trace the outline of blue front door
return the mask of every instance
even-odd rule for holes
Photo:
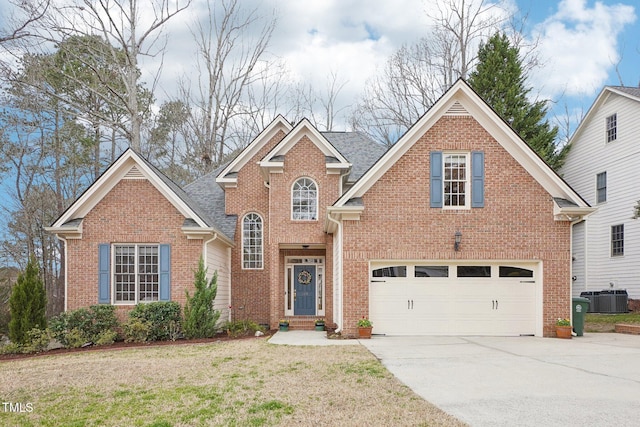
[[[295,292],[294,305],[294,315],[316,315],[315,307],[316,285],[316,267],[313,265],[296,265],[294,268],[294,288]]]

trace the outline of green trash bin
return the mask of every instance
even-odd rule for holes
[[[588,311],[590,302],[589,299],[582,297],[572,297],[573,313],[573,329],[577,336],[583,336],[584,332],[585,316]]]

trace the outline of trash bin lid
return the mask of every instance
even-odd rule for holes
[[[572,300],[573,303],[580,303],[578,302],[584,303],[588,303],[591,301],[587,298],[581,297],[573,297]]]

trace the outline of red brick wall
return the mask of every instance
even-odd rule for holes
[[[328,245],[326,250],[306,251],[314,256],[324,256],[331,253],[331,236],[326,235],[323,231],[326,206],[332,205],[339,195],[339,175],[327,175],[324,154],[305,136],[285,154],[284,172],[271,174],[268,189],[264,184],[264,179],[257,164],[285,135],[281,131],[265,145],[238,173],[237,188],[230,188],[225,191],[227,213],[238,215],[236,231],[236,245],[232,251],[232,302],[234,319],[248,319],[276,327],[279,319],[284,316],[284,264],[286,256],[304,254],[302,250],[281,250],[279,245],[283,243],[300,244],[317,244]],[[242,270],[242,219],[248,212],[257,212],[262,216],[264,223],[264,268],[260,270]],[[310,177],[317,183],[319,194],[318,221],[291,221],[291,189],[294,182],[301,177]],[[325,259],[326,290],[332,287],[329,254]],[[326,295],[326,306],[331,307],[330,295]],[[326,317],[330,314],[328,309]]]
[[[570,223],[554,221],[552,198],[472,117],[442,117],[363,197],[365,209],[360,221],[344,221],[344,320],[345,334],[354,333],[357,319],[368,314],[368,263],[369,259],[484,260],[541,260],[543,264],[544,297],[543,306],[544,335],[553,335],[555,319],[559,317],[569,317],[570,303]],[[429,191],[430,151],[483,150],[485,154],[485,207],[466,210],[448,210],[429,208]],[[453,251],[454,233],[459,230],[462,234],[461,251]]]
[[[197,267],[198,260],[202,250],[202,239],[188,240],[181,230],[185,217],[147,180],[121,180],[83,219],[83,235],[81,240],[68,239],[68,278],[67,309],[72,310],[93,305],[98,303],[98,244],[103,243],[150,243],[171,245],[171,300],[184,304],[186,289],[193,289],[193,269]],[[118,306],[118,316],[124,320],[126,312],[134,306]]]

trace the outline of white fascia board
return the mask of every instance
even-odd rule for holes
[[[134,164],[140,170],[148,181],[186,218],[192,218],[202,227],[207,227],[206,223],[160,179],[134,151],[129,149],[102,175],[88,188],[85,192],[51,227],[59,227],[71,219],[86,216],[117,184],[130,169]]]
[[[360,197],[408,151],[410,147],[442,117],[455,101],[459,102],[467,111],[516,161],[554,197],[560,197],[574,202],[579,206],[588,207],[587,203],[540,158],[469,86],[459,79],[452,87],[401,138],[363,177],[336,202],[333,206],[342,206],[349,200],[355,197]]]
[[[455,101],[454,95],[465,85],[459,80],[451,89],[444,94],[442,98],[427,111],[370,169],[333,205],[336,206],[342,206],[349,200],[356,197],[362,197],[371,186],[376,182],[412,147],[415,142],[439,120]]]
[[[338,207],[334,206],[329,206],[326,213],[327,217],[324,228],[326,232],[332,234],[337,230],[337,226],[334,221],[328,219],[330,216],[334,220],[340,222],[346,220],[359,221],[361,216],[362,212],[364,212],[364,206],[342,206]]]
[[[325,156],[332,156],[339,160],[339,164],[350,164],[317,129],[305,118],[292,130],[285,137],[282,141],[278,144],[262,159],[261,164],[265,161],[269,162],[272,157],[286,154],[305,133]]]
[[[591,207],[579,207],[577,206],[561,207],[554,203],[554,217],[556,221],[569,221],[574,222],[583,219],[597,210],[597,208]]]
[[[216,182],[222,185],[232,181],[237,183],[237,178],[225,178],[226,175],[233,172],[238,172],[252,157],[256,155],[259,151],[277,132],[282,131],[287,134],[291,131],[292,127],[290,123],[281,115],[279,115],[259,134],[254,139],[216,178]]]
[[[78,226],[74,227],[42,227],[47,232],[55,235],[64,237],[64,239],[81,239],[83,230],[82,229],[82,221]]]
[[[207,237],[211,237],[210,241],[215,240],[219,240],[228,246],[231,247],[235,246],[235,243],[222,234],[217,229],[209,227],[204,228],[202,227],[187,227],[181,227],[182,232],[186,235],[188,240],[195,239],[199,240]]]

